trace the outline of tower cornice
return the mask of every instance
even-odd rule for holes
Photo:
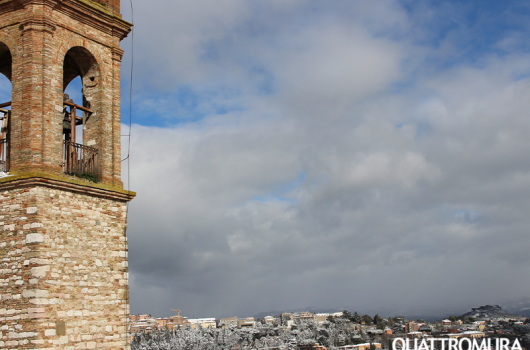
[[[95,183],[90,181],[71,177],[59,176],[55,174],[42,171],[31,171],[12,175],[6,177],[0,178],[0,192],[14,188],[40,186],[57,189],[99,197],[127,202],[133,199],[137,194],[132,191],[128,191],[121,188],[112,186],[105,184]]]
[[[13,11],[20,10],[27,6],[44,6],[68,16],[74,20],[98,30],[99,31],[117,38],[121,41],[126,37],[131,30],[132,24],[122,19],[120,14],[116,14],[110,9],[103,5],[91,0],[0,0],[0,15]],[[39,21],[43,23],[51,23],[51,19],[43,19],[41,14],[36,14],[25,20],[26,22],[34,23]],[[47,24],[46,29],[52,29]],[[62,25],[58,22],[56,25]]]
[[[108,34],[123,40],[131,30],[132,24],[122,19],[120,14],[113,14],[111,10],[102,5],[90,0],[44,0],[46,1],[55,2],[54,10],[61,12],[69,16],[73,19]],[[38,1],[36,0],[28,0],[31,1]]]
[[[25,20],[20,23],[20,29],[25,32],[34,30],[35,31],[42,31],[47,32],[51,34],[56,30],[56,23],[48,18],[40,16],[42,17],[31,17]]]

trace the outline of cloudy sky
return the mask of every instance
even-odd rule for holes
[[[530,136],[530,4],[522,0],[479,0],[457,1],[403,0],[134,0],[134,81],[132,95],[132,136],[130,162],[130,189],[139,193],[130,206],[129,228],[131,312],[170,316],[177,307],[187,317],[213,317],[250,316],[262,311],[312,307],[371,310],[386,306],[409,310],[430,305],[459,314],[482,304],[499,304],[528,295],[530,288]],[[128,133],[131,36],[123,42],[123,134]],[[122,0],[124,19],[132,20],[129,0]],[[5,82],[0,85],[0,94],[9,89]],[[127,165],[124,161],[124,179],[127,188]]]
[[[333,0],[135,0],[134,5],[134,69],[130,187],[139,194],[130,206],[129,228],[131,312],[165,316],[178,307],[188,317],[250,316],[262,311],[313,307],[373,310],[383,306],[410,309],[429,305],[461,313],[483,304],[499,304],[528,295],[530,288],[530,136],[530,6],[527,1]],[[128,125],[131,37],[124,41],[123,90],[124,135]],[[130,4],[122,2],[124,18],[131,20]]]

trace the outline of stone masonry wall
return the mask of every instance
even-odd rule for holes
[[[0,191],[0,348],[13,349],[93,349],[97,348],[116,349],[127,349],[128,289],[127,244],[125,235],[126,221],[126,202],[40,186]]]

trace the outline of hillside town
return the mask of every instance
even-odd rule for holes
[[[434,322],[427,322],[421,319],[409,320],[402,316],[383,318],[378,315],[373,316],[353,314],[346,310],[334,313],[323,313],[301,312],[267,316],[260,319],[252,317],[243,318],[233,317],[217,319],[213,318],[192,319],[180,315],[180,309],[176,316],[165,318],[154,318],[149,315],[131,315],[130,331],[132,339],[131,347],[136,350],[159,349],[193,349],[230,350],[255,349],[298,349],[305,350],[316,349],[387,350],[392,349],[393,340],[397,338],[414,340],[431,339],[457,339],[464,338],[481,340],[488,339],[505,338],[511,345],[515,344],[522,349],[529,348],[530,336],[530,318],[509,314],[498,306],[485,305],[460,316],[453,316]]]

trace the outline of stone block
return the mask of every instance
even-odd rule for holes
[[[38,209],[37,207],[28,207],[26,212],[28,213],[26,214],[33,214],[37,213]]]

